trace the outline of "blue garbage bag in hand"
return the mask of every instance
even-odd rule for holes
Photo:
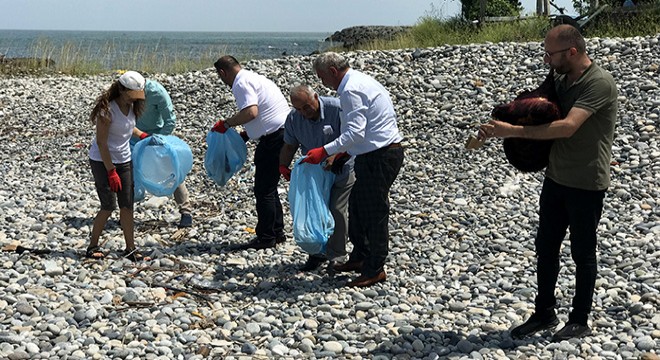
[[[135,178],[135,171],[134,173],[134,203],[142,201],[146,198],[146,191],[142,183]]]
[[[328,238],[333,234],[335,225],[334,219],[329,209],[330,195],[335,178],[335,174],[330,171],[325,171],[320,164],[301,163],[302,158],[297,161],[292,169],[288,198],[293,220],[293,233],[296,243],[305,251],[310,254],[324,254]]]
[[[133,201],[135,203],[143,201],[146,197],[146,191],[144,187],[140,181],[138,181],[135,171],[135,165],[134,161],[135,157],[134,152],[136,151],[134,150],[135,144],[139,141],[133,141],[133,138],[131,138],[130,146],[133,164],[132,172],[134,185],[133,192],[134,196]]]
[[[224,133],[211,131],[207,134],[206,141],[208,146],[204,161],[204,165],[207,175],[219,185],[224,186],[231,177],[243,167],[247,157],[247,148],[245,142],[238,133],[232,127]]]
[[[134,193],[138,202],[143,195],[143,190],[158,196],[170,196],[183,181],[192,168],[193,158],[191,149],[183,140],[173,135],[164,135],[154,134],[136,143],[132,151],[132,157],[134,169]]]

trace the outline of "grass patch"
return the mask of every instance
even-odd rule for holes
[[[407,33],[403,34],[392,40],[376,40],[359,49],[362,50],[394,49],[403,48],[414,48],[435,47],[445,45],[455,45],[477,43],[485,43],[538,41],[544,38],[545,33],[551,26],[546,18],[532,18],[503,23],[489,23],[482,26],[478,26],[470,22],[457,18],[442,20],[430,17],[425,17]]]
[[[96,50],[71,42],[67,42],[59,46],[45,39],[37,39],[28,50],[29,56],[24,58],[17,58],[0,60],[0,74],[33,74],[56,73],[72,75],[82,75],[97,74],[112,71],[116,69],[137,69],[141,72],[148,73],[178,73],[206,69],[212,66],[220,54],[225,54],[228,46],[219,46],[211,47],[201,54],[174,55],[158,49],[157,44],[154,48],[138,47],[133,49],[129,52],[124,52],[118,48],[114,42],[107,42],[101,48]]]
[[[610,8],[606,9],[598,16],[596,21],[588,25],[586,32],[587,36],[610,37],[630,37],[654,35],[660,33],[660,3],[653,5],[641,5],[631,9],[625,9],[621,8],[615,9]]]
[[[552,26],[551,20],[544,17],[533,17],[507,22],[500,22],[486,23],[479,26],[471,22],[456,17],[445,20],[435,16],[425,16],[407,33],[401,34],[394,39],[384,40],[374,40],[356,50],[366,50],[436,47],[446,45],[454,45],[478,43],[485,43],[542,41],[546,33]],[[624,11],[620,9],[607,9],[589,22],[585,27],[584,32],[586,37],[620,37],[651,36],[660,33],[660,6],[637,7],[634,11]]]

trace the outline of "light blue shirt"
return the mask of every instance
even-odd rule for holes
[[[170,135],[174,130],[176,123],[176,118],[173,105],[170,96],[164,87],[159,82],[151,80],[147,80],[145,86],[145,108],[143,113],[136,123],[136,127],[142,131],[151,134]]]
[[[339,99],[331,97],[319,97],[320,109],[320,115],[318,119],[308,119],[304,117],[297,110],[292,109],[287,118],[285,123],[284,140],[286,144],[300,146],[302,153],[305,154],[311,149],[320,147],[334,140],[340,136],[341,126]],[[341,174],[334,179],[336,183],[346,178],[353,169],[353,158],[345,164]]]
[[[339,137],[325,146],[326,151],[331,154],[345,151],[352,155],[361,155],[385,147],[391,144],[400,142],[403,138],[400,134],[397,125],[396,116],[389,92],[380,83],[370,76],[352,69],[348,69],[337,90],[340,100],[341,133]]]

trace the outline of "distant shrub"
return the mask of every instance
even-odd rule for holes
[[[490,17],[519,16],[523,8],[521,4],[518,0],[488,0],[486,3],[485,16]],[[480,12],[480,4],[481,0],[461,0],[462,7],[461,16],[469,20],[475,20],[479,18]]]
[[[612,7],[607,8],[595,17],[593,21],[590,21],[585,30],[586,36],[613,37],[630,37],[644,35],[650,35],[660,33],[660,1],[654,5],[644,5],[636,6],[632,8]]]

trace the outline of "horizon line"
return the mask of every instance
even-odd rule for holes
[[[103,29],[23,29],[18,29],[0,28],[0,31],[51,31],[84,32],[175,32],[198,33],[296,33],[319,34],[332,34],[348,28],[357,27],[392,27],[413,26],[411,25],[354,25],[341,28],[341,29],[329,31],[322,31],[316,30],[316,31],[282,30],[260,30],[262,31],[248,30],[245,31],[237,30],[226,31],[222,30],[121,30],[113,29],[115,30]]]

